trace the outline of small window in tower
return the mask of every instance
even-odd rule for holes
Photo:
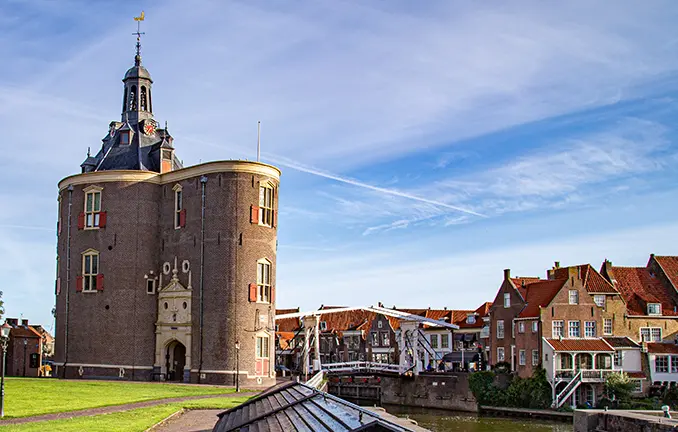
[[[147,95],[146,88],[145,86],[141,86],[140,97],[140,109],[143,111],[147,111]]]
[[[137,110],[137,90],[136,86],[132,85],[130,89],[129,98],[129,103],[128,105],[130,110],[134,111]]]
[[[151,278],[148,278],[147,281],[147,294],[155,294],[156,286],[156,280]]]
[[[130,136],[129,131],[125,131],[120,133],[120,145],[128,145],[130,144],[130,140],[129,138]]]
[[[92,292],[97,291],[97,277],[99,273],[99,253],[94,250],[89,250],[82,254],[82,277],[83,279],[82,292]]]
[[[273,226],[273,216],[274,206],[273,189],[270,185],[266,184],[262,184],[259,189],[259,224],[266,226]]]
[[[270,262],[266,259],[262,259],[257,262],[257,302],[269,303],[272,300],[270,299],[271,293],[271,266]]]
[[[175,229],[182,228],[185,224],[185,213],[183,209],[183,199],[182,188],[178,185],[174,187],[175,193],[174,219]]]
[[[94,229],[100,227],[101,207],[101,189],[86,191],[85,197],[84,220],[86,229]]]
[[[125,88],[124,91],[123,104],[123,109],[122,107],[123,114],[126,110],[127,112],[127,88]]]

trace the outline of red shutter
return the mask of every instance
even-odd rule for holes
[[[99,212],[99,226],[100,228],[104,228],[106,227],[107,217],[107,212],[103,211],[101,212]]]
[[[86,213],[82,212],[78,215],[78,229],[84,229],[85,223],[85,214]]]
[[[249,284],[249,301],[252,302],[256,302],[257,300],[257,284],[253,283]]]
[[[182,209],[179,213],[179,226],[181,227],[185,227],[186,223],[186,209]]]
[[[104,289],[104,275],[102,274],[97,274],[96,279],[96,290],[99,291],[103,291]]]
[[[250,222],[253,224],[258,224],[259,222],[259,207],[257,206],[253,206],[252,204],[250,214]]]
[[[275,303],[275,286],[272,286],[271,289],[270,297],[270,301],[271,303]]]
[[[83,289],[83,277],[81,276],[77,276],[76,279],[76,292],[81,292]]]
[[[278,214],[277,216],[277,211],[273,210],[272,213],[272,220],[273,218],[272,224],[274,228],[277,227],[277,220]]]

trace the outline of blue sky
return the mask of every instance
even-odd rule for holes
[[[163,2],[7,1],[0,3],[0,122],[3,132],[0,177],[0,263],[7,314],[49,324],[53,305],[57,181],[78,171],[88,147],[98,148],[111,120],[119,119],[123,72],[133,64],[135,15],[145,9],[143,61],[153,75],[155,119],[168,122],[179,154],[187,165],[218,159],[255,159],[257,119],[262,121],[262,160],[281,167],[277,306],[315,308],[322,304],[383,304],[403,306],[473,308],[494,298],[505,267],[520,275],[543,275],[556,259],[565,265],[589,262],[598,268],[605,257],[620,265],[645,265],[650,253],[678,255],[678,174],[678,5],[673,1],[617,2],[493,1],[247,1]]]

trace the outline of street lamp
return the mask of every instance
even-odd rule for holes
[[[4,387],[4,383],[6,364],[6,358],[7,348],[9,340],[9,335],[12,327],[5,322],[0,328],[0,342],[2,349],[2,373],[0,381],[0,417],[4,417],[4,398],[5,392]]]
[[[238,392],[240,391],[239,384],[239,354],[240,346],[239,341],[236,340],[235,344],[236,358],[236,373],[235,384],[236,390],[234,391]]]

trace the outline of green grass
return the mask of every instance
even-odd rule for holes
[[[6,378],[5,385],[5,418],[21,417],[99,407],[132,403],[166,398],[216,394],[226,394],[234,392],[232,388],[213,386],[199,386],[175,384],[96,381],[89,381],[25,378]]]
[[[78,432],[82,431],[95,432],[127,432],[144,431],[148,428],[183,408],[190,409],[227,409],[248,401],[248,397],[214,398],[165,404],[146,408],[142,408],[116,413],[41,422],[29,423],[15,426],[9,425],[0,427],[0,432],[37,432],[41,431],[62,432]]]

